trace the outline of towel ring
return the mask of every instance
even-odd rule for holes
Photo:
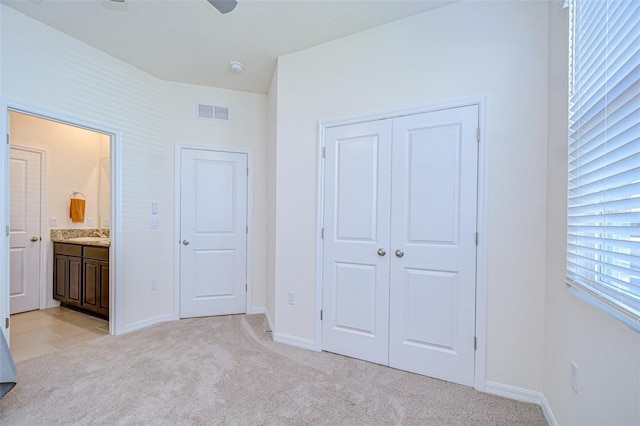
[[[77,191],[73,191],[71,196],[69,197],[72,199],[76,197],[77,195],[81,195],[86,201],[86,195],[81,192]]]

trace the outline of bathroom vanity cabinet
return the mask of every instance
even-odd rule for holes
[[[54,298],[66,306],[108,319],[109,311],[109,248],[75,244],[60,243],[56,242],[54,246],[53,287]]]
[[[53,279],[54,299],[58,300],[66,305],[74,307],[80,307],[82,303],[81,296],[82,270],[82,246],[73,244],[54,243],[54,265],[53,269],[54,275]]]

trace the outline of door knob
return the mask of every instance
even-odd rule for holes
[[[386,251],[382,248],[380,248],[377,250],[377,254],[382,257],[386,255]]]
[[[30,241],[34,242],[38,241],[39,238],[35,236],[32,236],[30,239]]]
[[[398,249],[395,251],[395,255],[399,258],[403,257],[404,255],[404,254],[403,250],[399,249]]]
[[[188,240],[184,240],[183,239],[182,244],[186,246],[187,245],[189,245],[189,241]]]

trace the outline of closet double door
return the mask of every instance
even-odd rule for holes
[[[426,113],[329,128],[325,132],[325,181],[323,259],[323,302],[322,345],[324,350],[466,385],[473,385],[475,341],[476,247],[478,135],[478,106],[474,105]]]

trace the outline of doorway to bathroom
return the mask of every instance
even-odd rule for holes
[[[3,332],[8,336],[8,324],[20,325],[15,329],[11,327],[12,352],[20,342],[19,334],[31,331],[23,317],[37,315],[60,325],[62,331],[57,334],[53,323],[52,336],[41,336],[48,346],[55,348],[54,338],[77,332],[79,339],[113,333],[114,329],[107,320],[114,320],[113,285],[114,280],[111,242],[113,211],[113,163],[111,159],[115,142],[115,134],[9,107],[7,113],[8,146],[4,187],[7,205],[9,252],[4,261],[8,263],[8,285],[0,285],[0,290],[10,296],[7,317],[11,314],[11,321],[6,321]],[[75,306],[59,294],[61,290],[71,295],[76,291],[82,296],[80,306]],[[73,199],[81,200],[82,210],[80,216],[72,214]],[[33,347],[39,336],[25,337]],[[70,248],[79,251],[70,254],[63,252]],[[61,304],[74,310],[59,307]]]

